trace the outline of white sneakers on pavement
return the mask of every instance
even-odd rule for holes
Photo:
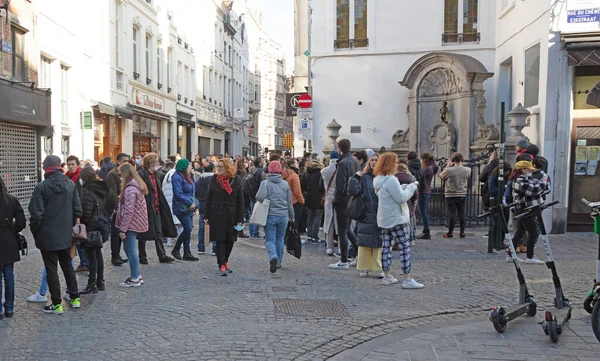
[[[326,253],[327,255],[332,256],[333,256],[333,250],[331,248],[327,248]]]
[[[45,303],[48,301],[48,297],[46,295],[42,295],[38,292],[35,293],[35,294],[26,298],[26,301],[32,303]]]
[[[527,264],[545,264],[545,262],[535,257],[531,258],[526,258],[524,262]]]
[[[404,280],[402,283],[402,288],[405,289],[420,289],[424,288],[424,285],[419,283],[412,278],[409,280]]]
[[[350,261],[349,267],[357,267],[357,258],[355,258],[351,263]]]
[[[368,277],[368,271],[361,271],[359,275],[361,278],[365,278]]]
[[[349,264],[346,262],[341,262],[340,260],[340,262],[332,264],[329,265],[330,270],[331,269],[348,270],[349,268]]]
[[[399,282],[398,281],[398,280],[392,276],[390,274],[388,277],[384,277],[382,281],[382,284],[385,285],[391,285]]]

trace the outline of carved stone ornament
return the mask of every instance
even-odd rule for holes
[[[157,41],[159,45],[162,44],[163,37],[162,33],[159,33],[157,37]]]
[[[428,96],[445,95],[459,92],[461,91],[460,84],[457,77],[451,70],[443,68],[437,68],[427,74],[423,80],[419,88],[419,96]]]
[[[392,138],[393,143],[393,147],[396,145],[401,145],[399,144],[407,143],[407,138],[410,128],[405,131],[401,129],[398,129],[394,134]]]
[[[151,37],[155,36],[154,35],[153,30],[151,25],[148,25],[146,28],[146,34],[150,36]]]
[[[438,156],[441,154],[445,156],[450,154],[456,151],[456,138],[454,129],[452,125],[447,123],[438,123],[433,129],[429,136],[429,140],[431,143],[431,150],[436,150],[433,154]]]
[[[132,20],[133,24],[133,26],[139,29],[141,28],[141,23],[140,18],[139,16],[135,16]]]

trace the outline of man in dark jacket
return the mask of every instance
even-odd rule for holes
[[[43,308],[45,313],[63,314],[60,284],[56,265],[60,264],[66,281],[73,308],[81,307],[76,277],[71,264],[72,228],[79,220],[82,214],[80,199],[73,182],[63,174],[61,167],[61,160],[57,156],[51,155],[44,160],[43,165],[45,172],[45,180],[38,184],[35,188],[29,204],[30,222],[31,232],[35,239],[36,247],[40,250],[47,273],[47,280],[52,298],[52,304]]]
[[[109,173],[109,172],[115,168],[115,165],[110,157],[105,157],[102,161],[102,165],[100,170],[98,171],[98,175],[102,180],[106,180]]]
[[[424,192],[425,188],[425,176],[419,157],[417,153],[412,151],[407,154],[408,165],[407,165],[410,172],[415,178],[418,183],[419,181],[419,191]]]
[[[253,162],[254,164],[254,168],[252,171],[253,176],[253,180],[255,187],[256,192],[250,195],[250,213],[252,213],[254,209],[256,202],[256,193],[258,190],[263,179],[264,171],[264,163],[262,157],[256,157]],[[255,239],[260,238],[259,229],[261,227],[254,225],[250,224],[249,226],[250,238]]]
[[[314,243],[320,243],[319,234],[318,234],[323,216],[324,208],[321,201],[325,193],[325,187],[322,180],[321,172],[322,166],[315,156],[306,168],[306,173],[302,180],[302,188],[306,191],[305,204],[307,211],[307,229],[308,241]]]
[[[204,215],[206,198],[210,182],[214,174],[214,164],[207,162],[203,170],[205,171],[197,181],[195,186],[196,192],[195,196],[198,200],[199,204],[198,208],[199,216],[198,246],[198,252],[201,256],[206,252],[204,240],[205,236],[205,230]],[[212,255],[215,256],[215,245],[213,242],[212,247]]]
[[[163,237],[177,237],[177,232],[173,220],[171,209],[162,191],[162,186],[158,180],[157,172],[161,167],[157,153],[147,153],[143,159],[143,169],[138,173],[148,188],[148,193],[145,197],[147,206],[149,228],[147,232],[138,235],[139,262],[142,264],[148,264],[146,249],[146,240],[152,240],[155,242],[156,252],[161,263],[169,263],[175,260],[171,257],[167,256],[163,242]]]
[[[130,159],[130,155],[123,153],[117,154],[117,165],[110,170],[105,180],[110,189],[110,197],[117,198],[121,192],[121,182],[118,171],[118,167],[123,164],[128,163]],[[116,216],[111,218],[111,237],[110,235],[111,243],[111,263],[116,266],[120,266],[128,261],[127,259],[123,259],[120,255],[122,241],[119,235],[119,231],[115,226]]]
[[[349,198],[348,189],[348,181],[358,170],[358,163],[350,152],[351,144],[348,139],[343,139],[338,142],[338,152],[342,155],[337,163],[336,188],[333,202],[337,219],[341,258],[340,262],[332,264],[328,267],[334,269],[349,269],[348,260],[349,236],[351,237],[355,234],[349,234],[350,227],[350,220],[346,214],[346,210]],[[352,245],[356,248],[355,240]]]

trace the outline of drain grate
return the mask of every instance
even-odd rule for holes
[[[293,286],[273,286],[272,289],[273,292],[297,292],[297,288]]]
[[[276,315],[292,316],[297,317],[331,318],[341,318],[348,317],[345,307],[342,302],[335,300],[322,300],[318,299],[314,300],[286,299],[274,299],[273,302]]]

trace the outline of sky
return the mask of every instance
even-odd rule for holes
[[[263,27],[266,32],[270,34],[273,39],[281,45],[286,58],[288,71],[293,70],[294,52],[294,0],[257,0],[263,10]]]

